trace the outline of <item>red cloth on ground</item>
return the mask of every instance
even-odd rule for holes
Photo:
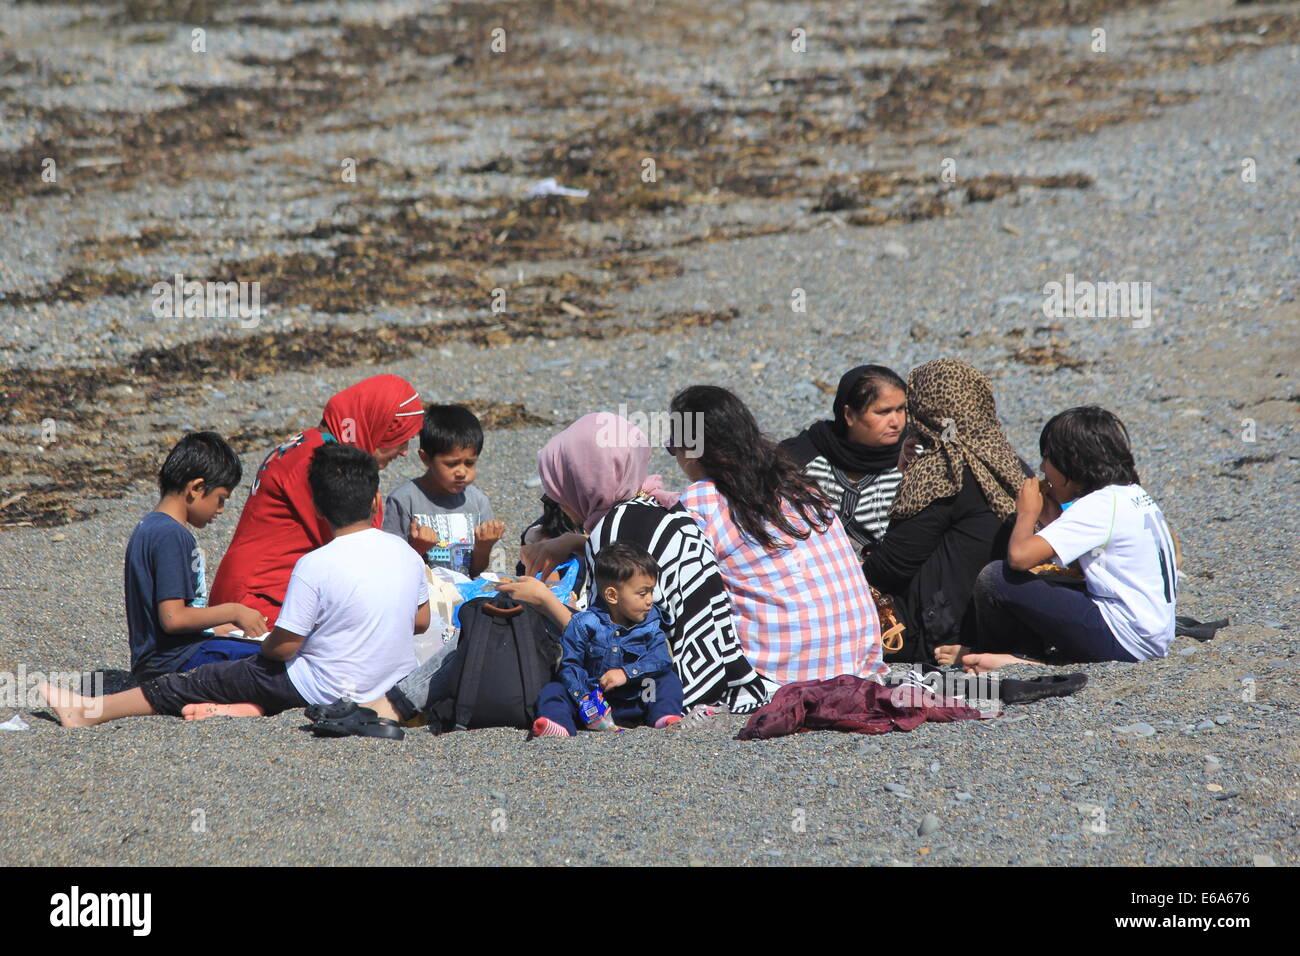
[[[882,734],[893,730],[910,731],[926,721],[947,722],[996,716],[964,705],[954,699],[939,697],[927,690],[908,687],[887,688],[875,682],[849,675],[842,675],[828,680],[795,682],[781,687],[770,702],[752,714],[737,736],[739,740],[765,739],[814,730],[835,730],[868,734]]]
[[[332,529],[316,512],[307,477],[313,452],[329,439],[374,453],[378,449],[404,444],[420,432],[423,413],[417,390],[401,377],[385,374],[366,379],[333,396],[325,407],[321,426],[294,436],[269,454],[259,468],[232,540],[220,564],[211,589],[209,604],[236,602],[258,609],[274,627],[295,563],[304,554],[332,540]],[[382,514],[376,514],[374,527],[382,527]]]

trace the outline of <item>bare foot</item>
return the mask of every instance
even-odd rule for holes
[[[382,697],[377,700],[361,705],[374,710],[379,717],[386,718],[402,723],[400,717],[386,697]]]
[[[1015,664],[1035,663],[1026,659],[1009,654],[1001,653],[969,653],[962,656],[961,661],[964,670],[969,673],[981,674]]]
[[[253,703],[219,704],[206,702],[187,704],[182,709],[182,715],[186,721],[200,720],[216,716],[243,717],[261,717],[266,714],[261,707]]]
[[[70,690],[47,683],[38,685],[37,690],[58,718],[62,727],[77,727],[94,726],[100,722],[97,718],[102,712],[101,700],[97,698],[87,698]]]
[[[944,645],[935,648],[934,655],[936,663],[942,667],[952,666],[964,657],[969,654],[970,648],[962,645]]]

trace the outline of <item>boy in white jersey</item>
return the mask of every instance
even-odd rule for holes
[[[1126,429],[1115,415],[1097,406],[1082,406],[1059,413],[1046,424],[1039,439],[1048,496],[1044,497],[1037,479],[1026,480],[1017,498],[1017,514],[1005,562],[993,562],[982,571],[973,594],[979,645],[971,653],[953,647],[967,671],[982,672],[1026,659],[1055,663],[1146,660],[1165,657],[1175,634],[1175,602],[1178,583],[1174,539],[1157,504],[1140,485]],[[1079,568],[1084,586],[1034,576],[1028,569],[1050,562]]]

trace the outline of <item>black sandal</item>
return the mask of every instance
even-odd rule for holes
[[[313,705],[305,709],[306,716],[312,720],[311,732],[317,736],[337,737],[358,736],[397,740],[404,740],[405,732],[396,721],[379,716],[373,709],[359,706],[354,701],[340,701],[330,705]]]
[[[304,709],[304,713],[307,718],[314,722],[323,718],[333,720],[341,719],[356,711],[359,707],[354,700],[343,698],[331,704],[325,705],[309,705]]]
[[[1080,673],[1064,675],[1043,675],[1028,679],[1001,679],[998,684],[999,696],[1004,704],[1024,704],[1047,698],[1068,696],[1082,689],[1087,684],[1087,675]]]

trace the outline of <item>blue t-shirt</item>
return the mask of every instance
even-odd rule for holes
[[[203,554],[188,528],[167,514],[155,511],[145,516],[135,528],[127,545],[125,560],[125,600],[131,656],[131,673],[140,680],[179,670],[209,635],[203,632],[166,634],[158,617],[158,603],[163,600],[180,599],[190,606],[206,607],[207,595]]]

